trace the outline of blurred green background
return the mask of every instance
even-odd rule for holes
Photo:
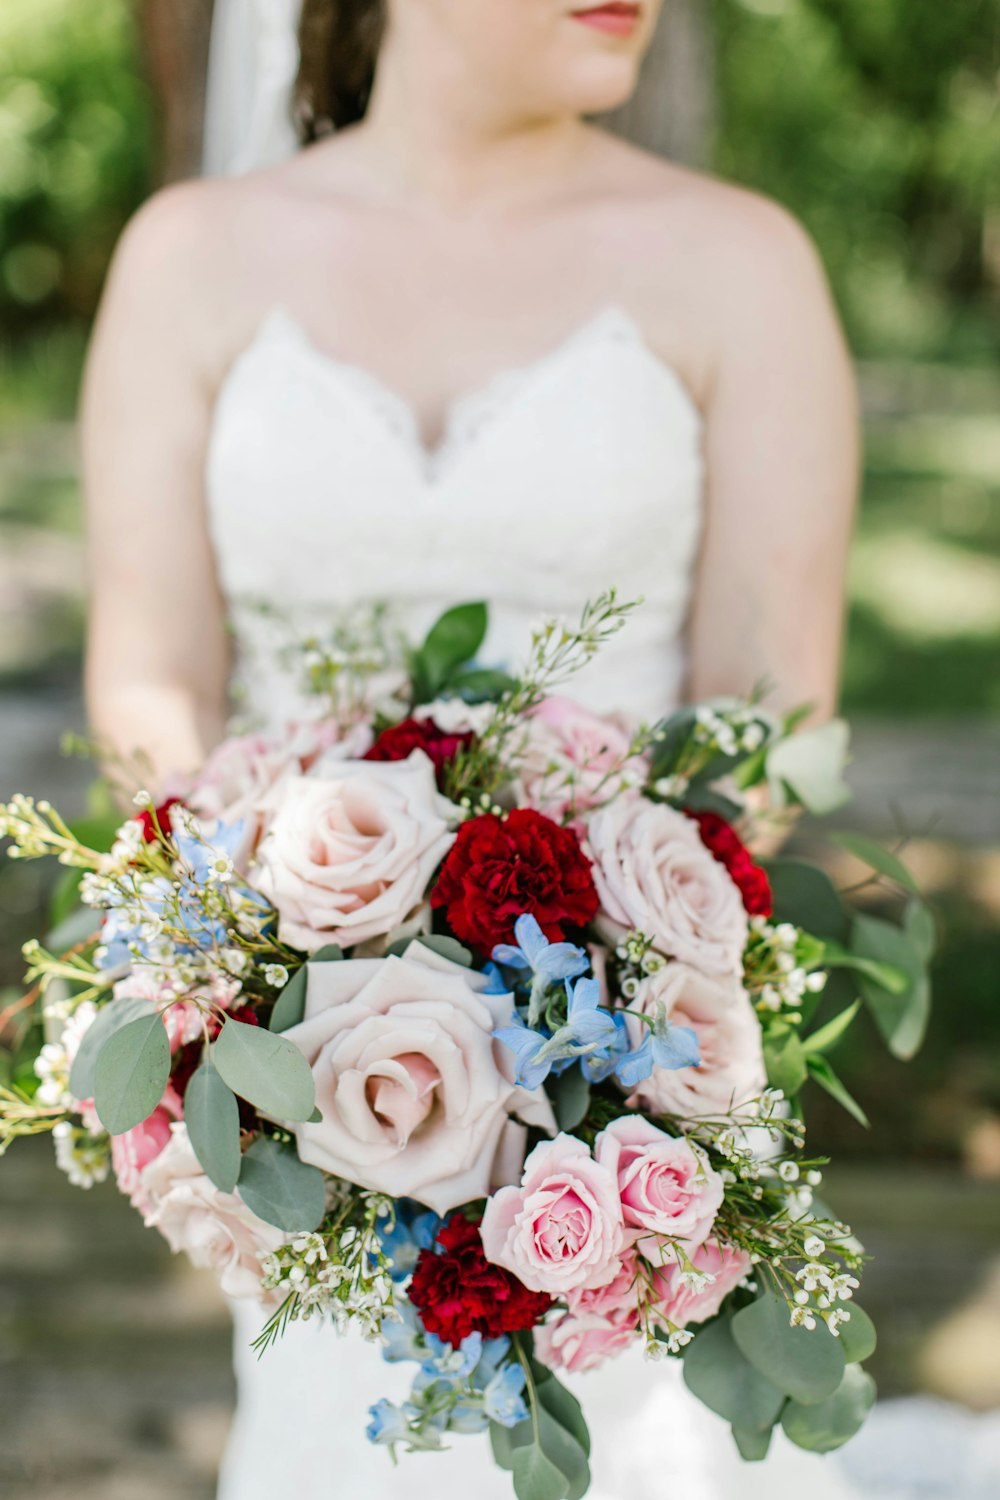
[[[866,419],[866,483],[852,570],[843,705],[857,725],[853,825],[908,841],[909,857],[936,905],[941,933],[934,1020],[924,1053],[908,1067],[890,1061],[863,1025],[852,1032],[836,1063],[876,1125],[868,1136],[821,1097],[811,1100],[816,1136],[836,1154],[835,1201],[877,1255],[867,1304],[890,1325],[877,1372],[888,1391],[927,1388],[981,1407],[1000,1403],[1000,582],[1000,0],[704,0],[697,23],[711,32],[714,169],[777,197],[804,220],[821,248],[859,363]],[[84,600],[74,413],[83,349],[109,255],[125,219],[157,182],[163,158],[161,111],[149,82],[148,31],[157,0],[3,0],[0,4],[0,798],[19,788],[81,800],[86,773],[56,755],[59,729],[80,723],[78,685]],[[209,1292],[198,1292],[109,1190],[90,1197],[51,1184],[45,1147],[3,1166],[8,1205],[33,1203],[41,1238],[0,1226],[0,1382],[19,1358],[23,1377],[6,1383],[8,1428],[65,1412],[72,1371],[100,1369],[126,1413],[112,1430],[77,1404],[80,1429],[43,1459],[20,1450],[0,1476],[57,1500],[61,1473],[78,1482],[81,1442],[92,1459],[93,1494],[206,1494],[226,1410],[225,1325]],[[19,941],[38,929],[48,876],[34,867],[0,871],[0,990],[20,981]],[[89,1277],[88,1312],[51,1295],[53,1275]],[[160,1385],[131,1381],[144,1360],[137,1326],[161,1351]],[[858,873],[846,859],[836,869],[848,881]]]

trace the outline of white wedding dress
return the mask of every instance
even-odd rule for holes
[[[701,422],[682,380],[653,353],[628,315],[611,307],[597,314],[545,357],[454,403],[439,448],[427,452],[411,408],[368,373],[321,352],[287,314],[275,311],[231,370],[218,400],[208,466],[209,523],[240,654],[246,707],[265,719],[283,718],[295,705],[269,655],[275,624],[258,610],[263,601],[302,636],[345,607],[388,598],[416,634],[455,601],[487,599],[493,622],[482,661],[512,662],[525,650],[531,625],[542,613],[576,614],[584,601],[613,583],[625,597],[644,596],[644,608],[575,683],[573,691],[598,709],[656,716],[677,702],[684,672],[683,632],[702,520]],[[447,1455],[405,1455],[397,1467],[364,1437],[368,1407],[382,1396],[402,1401],[416,1367],[383,1363],[378,1349],[314,1325],[298,1325],[258,1363],[249,1346],[262,1321],[255,1305],[235,1307],[239,1407],[220,1486],[223,1500],[395,1500],[511,1500],[510,1477],[493,1467],[485,1437],[456,1437]],[[637,1351],[571,1383],[584,1402],[594,1439],[592,1500],[747,1500],[808,1494],[811,1500],[838,1500],[850,1493],[834,1462],[811,1457],[778,1439],[769,1462],[749,1467],[739,1462],[726,1425],[686,1394],[674,1363],[651,1365]]]

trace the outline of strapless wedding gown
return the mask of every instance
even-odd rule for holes
[[[492,622],[483,662],[516,662],[540,614],[576,615],[583,602],[612,584],[646,604],[571,689],[596,709],[656,717],[677,703],[684,672],[683,633],[702,521],[701,421],[684,383],[654,354],[629,316],[608,308],[551,353],[452,405],[443,442],[428,453],[408,404],[360,368],[329,358],[283,311],[272,314],[230,372],[218,400],[208,466],[208,519],[241,662],[244,710],[278,720],[296,707],[273,660],[274,634],[292,628],[304,636],[342,608],[388,598],[417,635],[450,603],[488,599]],[[403,1400],[415,1367],[388,1365],[372,1346],[315,1325],[297,1325],[259,1363],[248,1347],[262,1324],[258,1308],[235,1306],[239,1407],[220,1485],[222,1500],[396,1500],[511,1500],[511,1478],[493,1467],[485,1437],[457,1437],[446,1455],[409,1454],[394,1468],[386,1451],[365,1441],[366,1409],[381,1396]],[[839,1500],[848,1493],[832,1464],[794,1450],[777,1434],[773,1459],[756,1467],[740,1463],[725,1425],[686,1394],[674,1363],[649,1365],[637,1349],[590,1375],[570,1381],[585,1404],[594,1439],[592,1500],[775,1500],[807,1493],[811,1500]]]

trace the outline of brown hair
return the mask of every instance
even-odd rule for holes
[[[359,121],[364,115],[372,85],[378,52],[385,27],[385,0],[304,0],[300,30],[301,64],[296,87],[295,115],[302,140],[306,142],[331,131]]]

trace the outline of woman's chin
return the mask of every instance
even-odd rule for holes
[[[569,105],[574,112],[587,116],[609,112],[622,106],[631,98],[637,86],[639,71],[639,59],[625,57],[615,59],[605,58],[596,59],[585,69],[578,69]]]

